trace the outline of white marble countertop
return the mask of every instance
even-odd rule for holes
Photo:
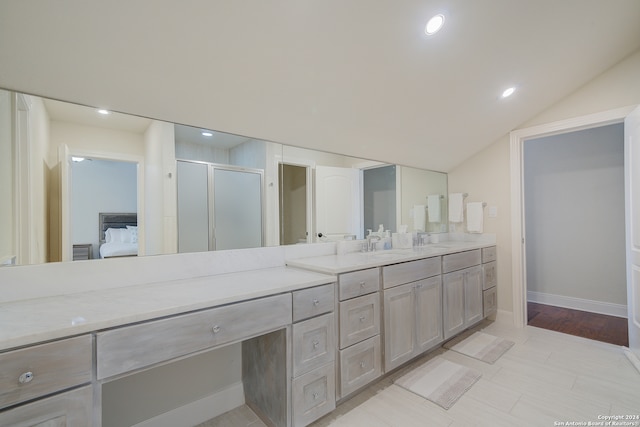
[[[336,277],[287,267],[275,267],[241,272],[100,290],[96,290],[0,303],[0,350],[8,349],[124,325],[131,323],[268,296],[333,282]]]
[[[371,252],[356,252],[339,255],[329,255],[288,260],[286,262],[288,266],[302,268],[322,273],[335,274],[409,261],[486,247],[495,246],[495,242],[487,242],[448,241],[439,243],[430,244],[412,249],[401,249],[383,250]]]

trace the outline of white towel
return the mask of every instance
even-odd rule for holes
[[[449,221],[451,222],[458,223],[463,222],[463,193],[450,193],[449,196]]]
[[[425,209],[425,205],[414,205],[413,210],[413,221],[414,225],[413,227],[414,231],[425,231],[425,219],[426,215]]]
[[[428,221],[431,223],[440,223],[441,221],[440,195],[427,195],[427,201]]]
[[[467,204],[467,231],[470,233],[483,233],[483,224],[484,210],[482,202],[471,202]]]

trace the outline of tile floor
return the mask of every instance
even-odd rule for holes
[[[511,325],[496,322],[482,324],[477,330],[514,341],[515,345],[492,365],[440,348],[365,389],[352,398],[342,403],[335,411],[314,423],[312,427],[339,426],[421,427],[504,426],[554,426],[603,421],[600,417],[615,415],[640,415],[640,374],[627,359],[621,347],[609,344],[534,327],[516,328]],[[483,377],[447,411],[442,408],[394,384],[393,380],[437,355],[480,371]],[[245,406],[201,425],[206,427],[231,426],[264,426]],[[635,420],[636,426],[640,426],[640,420]]]

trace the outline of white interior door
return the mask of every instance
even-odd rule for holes
[[[629,348],[636,358],[640,358],[640,107],[637,107],[625,120],[625,187],[626,225],[627,275],[627,296],[628,314]]]
[[[346,234],[354,235],[358,238],[362,238],[361,225],[361,199],[360,170],[351,168],[345,168],[321,166],[317,166],[315,172],[315,184],[316,238],[321,235],[330,239],[343,239]]]

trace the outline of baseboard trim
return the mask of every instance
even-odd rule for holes
[[[142,422],[132,427],[190,427],[204,422],[240,406],[245,403],[243,386],[242,382],[237,382],[216,393],[196,401],[187,404]]]
[[[626,356],[639,373],[640,373],[640,360],[636,354],[632,352],[629,348],[625,347],[623,347]]]
[[[503,323],[507,323],[511,325],[515,325],[513,312],[511,311],[502,310],[498,309],[496,313],[495,318],[495,322]]]
[[[537,303],[550,305],[595,313],[603,314],[623,318],[627,318],[627,306],[625,305],[591,300],[531,291],[527,291],[527,301]]]

